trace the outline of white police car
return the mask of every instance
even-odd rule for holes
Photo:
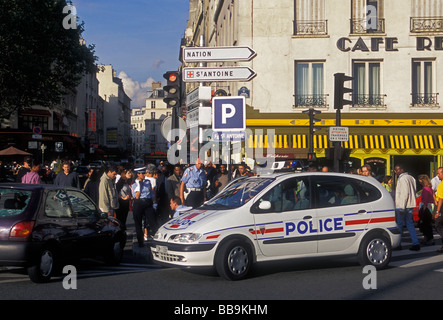
[[[379,269],[385,268],[390,261],[392,249],[399,245],[401,237],[395,221],[395,210],[392,197],[375,179],[356,175],[329,173],[283,173],[251,177],[234,182],[215,197],[199,208],[185,213],[163,225],[156,234],[150,248],[157,263],[182,267],[203,267],[214,266],[220,276],[232,280],[238,280],[244,278],[250,270],[253,263],[288,258],[356,254],[361,265],[372,265]]]

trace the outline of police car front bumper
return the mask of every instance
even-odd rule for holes
[[[158,241],[155,240],[150,242],[150,246],[153,258],[156,263],[169,266],[190,267],[203,267],[212,266],[216,243],[177,244]]]

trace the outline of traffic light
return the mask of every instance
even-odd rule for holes
[[[317,160],[316,155],[316,154],[312,152],[311,154],[311,152],[309,153],[308,154],[307,160],[310,162],[315,162]]]
[[[311,108],[308,110],[302,111],[302,113],[310,115],[309,116],[309,131],[312,136],[316,131],[322,129],[318,127],[315,127],[315,123],[319,122],[322,120],[320,119],[315,118],[316,113],[317,114],[320,114],[321,112],[321,111]]]
[[[335,81],[334,96],[334,108],[337,109],[342,109],[344,105],[351,105],[352,101],[344,99],[344,94],[346,93],[350,93],[353,91],[352,88],[346,88],[345,86],[345,82],[348,81],[353,80],[353,78],[345,75],[344,73],[338,73],[334,74]]]
[[[181,76],[180,72],[176,71],[167,71],[163,76],[167,81],[167,85],[162,88],[167,92],[166,96],[163,100],[169,108],[176,107],[181,107]]]

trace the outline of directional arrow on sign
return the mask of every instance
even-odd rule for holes
[[[182,77],[184,82],[217,82],[228,81],[249,81],[253,79],[256,75],[255,71],[247,67],[220,67],[210,68],[198,67],[194,68],[192,67],[183,68]]]
[[[233,46],[229,47],[187,47],[183,48],[183,56],[184,62],[204,62],[227,61],[249,61],[257,55],[255,51],[250,48],[246,46]]]

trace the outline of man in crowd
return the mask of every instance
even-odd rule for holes
[[[180,191],[180,196],[182,203],[184,203],[188,206],[195,208],[200,206],[206,199],[206,192],[207,178],[205,170],[204,170],[202,161],[198,158],[195,165],[190,167],[186,169],[181,180]],[[184,193],[186,188],[189,192],[188,196],[185,203]]]
[[[403,232],[403,227],[405,223],[411,237],[412,243],[410,250],[415,251],[420,250],[419,242],[417,237],[413,220],[413,209],[416,205],[416,180],[405,171],[403,165],[396,165],[394,168],[394,172],[398,177],[396,189],[395,201],[397,217],[397,223],[401,233]]]
[[[80,183],[78,175],[76,172],[71,172],[71,165],[69,161],[65,161],[62,166],[63,171],[58,174],[54,180],[54,185],[68,187],[72,187],[80,189]]]
[[[110,166],[100,179],[99,190],[99,207],[102,212],[106,212],[110,216],[115,216],[115,210],[119,208],[118,194],[116,186],[115,179],[117,175],[117,170],[115,166]]]

